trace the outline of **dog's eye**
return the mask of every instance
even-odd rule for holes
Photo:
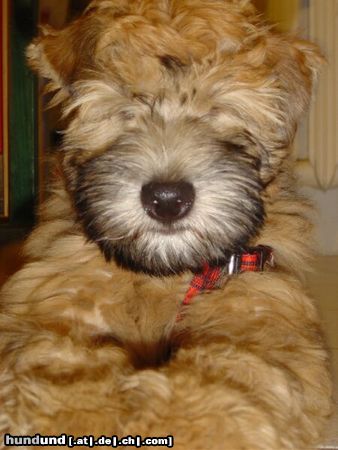
[[[242,152],[246,150],[247,146],[246,144],[229,140],[222,140],[220,143],[222,147],[226,150],[230,152]]]

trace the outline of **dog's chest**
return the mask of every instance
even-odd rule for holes
[[[172,351],[173,341],[172,334],[175,327],[177,312],[184,296],[185,282],[175,285],[170,280],[159,282],[152,280],[152,282],[138,282],[134,284],[134,295],[127,299],[124,305],[126,317],[125,316],[126,323],[130,324],[129,329],[122,328],[121,333],[122,339],[129,351],[134,364],[139,367],[155,366],[160,365],[168,360]]]
[[[185,279],[178,282],[172,279],[160,280],[146,278],[133,280],[123,284],[117,283],[103,290],[102,285],[96,296],[94,308],[86,310],[83,306],[78,313],[81,321],[97,345],[117,345],[127,350],[134,366],[141,367],[157,366],[169,359],[172,349],[172,335],[175,328],[177,315],[187,287],[188,283]]]

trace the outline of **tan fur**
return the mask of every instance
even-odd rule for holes
[[[330,409],[331,388],[327,356],[317,313],[301,279],[311,255],[311,227],[307,218],[309,205],[295,193],[292,169],[287,158],[297,122],[307,106],[321,59],[313,45],[275,33],[259,21],[249,1],[151,0],[95,0],[83,16],[60,33],[48,30],[27,49],[31,66],[50,80],[57,92],[54,102],[61,102],[70,122],[65,134],[61,174],[47,203],[42,207],[40,223],[26,243],[27,264],[8,281],[2,290],[0,324],[0,433],[55,435],[109,435],[174,436],[175,450],[260,450],[309,449],[317,443]],[[263,273],[245,273],[223,280],[222,288],[199,295],[184,312],[184,320],[175,324],[176,315],[192,277],[189,271],[169,277],[153,277],[119,268],[114,262],[106,262],[95,242],[88,241],[75,210],[73,195],[76,189],[76,171],[88,161],[106,153],[108,146],[123,134],[128,137],[130,164],[136,172],[166,173],[173,177],[189,170],[202,189],[193,219],[197,230],[209,227],[219,233],[212,202],[222,194],[209,190],[198,167],[208,164],[203,138],[246,139],[238,132],[244,127],[254,141],[249,150],[255,158],[263,146],[266,153],[259,174],[266,186],[261,194],[266,213],[265,225],[249,243],[273,246],[277,266]],[[126,232],[136,226],[146,234],[146,223],[141,226],[141,210],[136,214],[135,185],[126,192],[116,210],[123,214]],[[178,259],[185,246],[177,237],[172,246]],[[187,235],[187,243],[195,238],[193,233]],[[193,125],[183,120],[194,117]],[[150,236],[144,245],[152,246]],[[156,154],[162,146],[161,158]],[[228,185],[226,195],[232,194]]]

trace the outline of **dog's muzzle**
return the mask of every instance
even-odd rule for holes
[[[151,218],[164,223],[169,223],[185,217],[189,212],[193,205],[195,197],[195,190],[192,184],[184,181],[178,182],[168,182],[164,183],[160,182],[151,182],[143,186],[141,192],[141,201],[144,209]]]

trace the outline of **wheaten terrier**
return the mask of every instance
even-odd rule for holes
[[[43,437],[117,436],[166,437],[163,441],[151,441],[159,448],[164,442],[180,450],[253,450],[308,449],[317,442],[330,409],[330,381],[327,358],[316,310],[304,288],[301,276],[310,256],[311,241],[307,204],[295,191],[289,152],[299,118],[307,108],[321,60],[315,46],[293,37],[280,35],[261,21],[248,0],[95,0],[81,17],[60,32],[47,28],[28,48],[29,65],[50,81],[49,91],[55,90],[53,104],[60,103],[67,122],[53,192],[42,209],[40,223],[28,240],[25,249],[29,262],[3,287],[1,309],[0,426],[8,444],[30,446],[30,440],[20,441],[19,436],[35,436],[33,444]]]

